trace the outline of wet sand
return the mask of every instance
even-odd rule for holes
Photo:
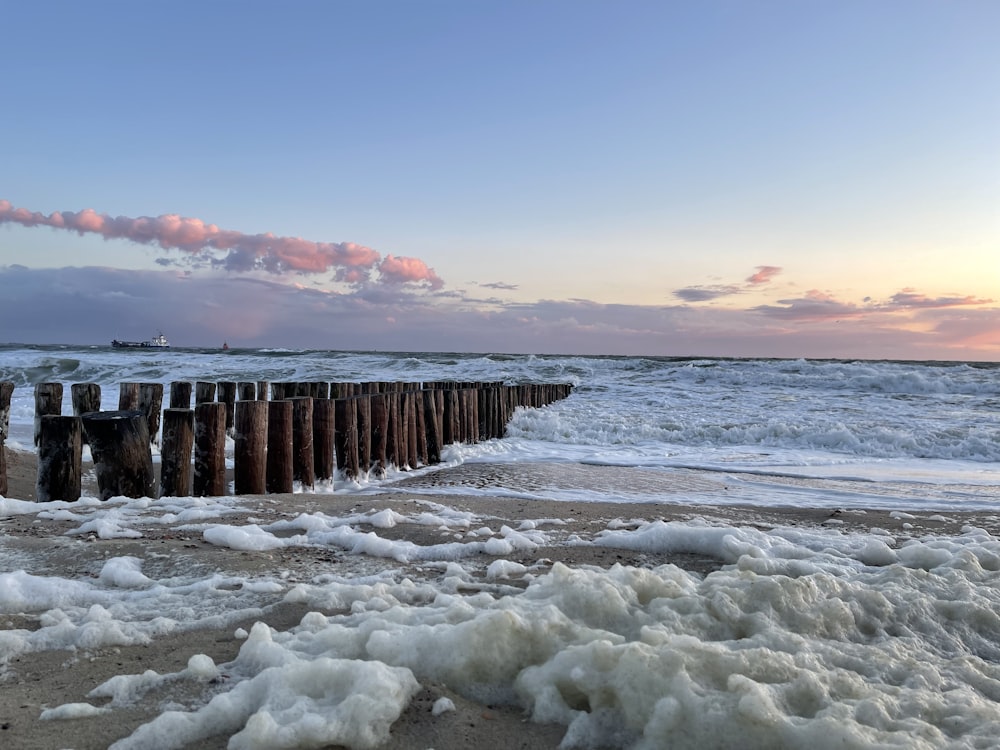
[[[505,524],[516,528],[523,520],[564,519],[566,526],[547,526],[552,545],[505,558],[527,565],[545,566],[557,561],[573,566],[654,565],[669,563],[705,575],[723,565],[721,560],[693,554],[660,555],[569,544],[570,537],[590,539],[616,519],[623,524],[702,518],[712,523],[758,527],[831,525],[845,531],[888,530],[900,540],[929,533],[957,533],[968,523],[1000,535],[1000,517],[993,513],[926,514],[903,520],[881,510],[853,511],[713,505],[685,506],[668,503],[577,503],[433,493],[433,482],[447,486],[447,470],[440,477],[400,483],[392,492],[375,495],[296,494],[240,497],[241,512],[219,521],[233,525],[252,522],[261,525],[303,513],[347,514],[387,508],[413,514],[416,503],[430,501],[475,513],[494,530]],[[194,630],[156,639],[147,645],[97,649],[87,652],[58,650],[33,653],[12,660],[0,685],[0,747],[102,749],[160,713],[165,702],[189,704],[212,695],[213,685],[198,686],[179,682],[147,694],[138,704],[100,717],[41,722],[41,710],[68,703],[93,702],[86,693],[114,675],[154,670],[162,674],[182,670],[193,654],[207,654],[219,665],[234,659],[242,642],[233,633],[260,620],[279,630],[296,626],[306,612],[300,605],[270,605],[262,615],[224,628]],[[107,558],[129,555],[143,560],[143,571],[152,578],[202,571],[247,576],[285,573],[292,580],[305,581],[321,572],[360,573],[391,568],[415,578],[427,578],[427,571],[419,565],[346,554],[337,549],[299,548],[248,552],[210,545],[197,534],[160,524],[140,528],[142,539],[110,539],[65,534],[80,524],[24,514],[0,519],[0,545],[28,573],[72,578],[95,576]],[[392,728],[391,738],[384,748],[454,750],[471,747],[540,749],[557,747],[565,728],[531,723],[517,708],[484,705],[465,699],[440,685],[424,682],[421,691]],[[478,465],[461,470],[478,473],[486,488],[504,471],[565,472],[564,486],[618,481],[613,468],[548,465],[522,467]],[[7,451],[8,498],[35,499],[35,454]],[[441,542],[439,529],[404,522],[390,529],[378,529],[379,536],[425,545]],[[31,613],[0,615],[0,631],[39,628],[39,618]],[[431,706],[442,695],[454,701],[457,710],[433,716]],[[485,556],[462,563],[478,569],[481,576],[492,559]],[[679,473],[675,481],[694,483],[704,480],[697,472]],[[229,736],[220,736],[197,747],[225,748]],[[95,494],[92,473],[85,481],[85,494]]]

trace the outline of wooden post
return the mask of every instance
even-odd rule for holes
[[[9,422],[10,406],[14,385],[13,381],[0,381],[0,441],[5,440],[9,433]]]
[[[237,382],[237,398],[240,400],[256,400],[256,384],[253,382]]]
[[[417,426],[415,399],[415,391],[407,391],[402,394],[402,409],[404,417],[404,425],[407,435],[406,444],[407,452],[406,456],[407,460],[407,466],[411,469],[415,469],[419,466],[417,438],[418,431]]]
[[[98,483],[100,500],[106,500],[117,495],[133,498],[154,497],[154,475],[146,415],[140,410],[120,410],[116,411],[94,412],[82,415],[83,428],[91,448]]]
[[[416,433],[415,437],[417,461],[421,465],[428,465],[428,459],[426,433],[426,415],[422,390],[413,390],[412,395]]]
[[[372,417],[370,395],[356,395],[357,426],[358,432],[358,456],[360,472],[367,474],[371,468],[372,439],[371,424]]]
[[[356,401],[352,398],[339,398],[334,401],[335,405],[335,445],[338,467],[347,479],[356,480],[359,475],[359,468],[357,446]]]
[[[234,433],[234,421],[236,397],[236,383],[228,381],[218,382],[218,401],[225,404],[226,410],[226,430],[228,435],[232,436]]]
[[[37,502],[47,502],[57,500],[72,502],[80,499],[81,491],[82,428],[80,416],[43,415],[40,420],[40,437],[38,447],[36,498]]]
[[[169,408],[176,409],[191,409],[192,383],[188,381],[177,381],[170,384]]]
[[[256,386],[256,400],[269,401],[269,381],[257,381]]]
[[[74,416],[80,416],[85,413],[89,412],[100,411],[101,403],[101,388],[99,384],[95,383],[75,383],[71,385],[71,396],[73,412]]]
[[[459,405],[457,393],[454,389],[443,390],[444,401],[443,418],[443,428],[442,439],[443,445],[449,445],[458,441],[459,428],[458,423]]]
[[[194,411],[189,408],[167,408],[163,413],[160,496],[189,496],[192,488],[192,451],[194,439]]]
[[[151,444],[159,445],[159,438],[160,420],[163,396],[163,383],[140,383],[140,409],[146,414],[149,435]]]
[[[197,497],[204,496],[222,496],[226,494],[225,437],[225,405],[212,401],[196,403],[195,412],[195,444],[193,490],[192,494]]]
[[[197,404],[209,402],[214,402],[216,399],[216,383],[205,381],[197,381],[195,385],[195,400]]]
[[[425,420],[424,422],[426,439],[427,463],[433,465],[441,462],[441,446],[440,422],[437,417],[436,396],[437,390],[425,390],[421,392],[423,399]]]
[[[313,399],[308,396],[301,396],[292,399],[293,407],[293,457],[294,479],[300,481],[304,489],[315,487],[315,473],[313,435]]]
[[[334,402],[329,399],[318,399],[313,402],[313,440],[315,479],[323,481],[332,480],[334,476],[335,464],[335,445],[334,441],[335,425],[335,415]]]
[[[395,391],[386,392],[388,418],[387,425],[387,440],[386,445],[387,461],[394,466],[401,469],[405,460],[403,447],[402,436],[399,393]]]
[[[491,389],[488,384],[482,383],[477,390],[477,441],[485,440],[489,438],[490,426],[490,399]]]
[[[124,411],[135,410],[139,409],[140,403],[140,390],[139,383],[135,382],[121,382],[119,388],[119,398],[118,411]]]
[[[236,403],[234,419],[234,482],[235,494],[264,494],[266,490],[266,457],[267,441],[268,403],[254,400]]]
[[[5,436],[0,432],[0,496],[6,497],[8,492],[8,484],[6,466],[6,459]]]
[[[384,393],[378,393],[370,396],[371,438],[371,465],[370,472],[373,472],[375,477],[380,479],[386,477],[387,467],[388,407],[388,395]]]
[[[36,384],[34,391],[35,405],[34,432],[34,445],[39,445],[41,424],[40,426],[41,417],[47,415],[61,415],[63,394],[63,385],[57,382]]]
[[[268,403],[268,436],[267,451],[266,488],[268,493],[291,493],[293,489],[294,470],[293,465],[293,406],[290,400],[277,400],[263,403]]]
[[[73,414],[78,417],[85,413],[99,411],[101,407],[101,388],[99,384],[93,383],[75,383],[71,385],[71,395]],[[82,434],[82,429],[81,427],[82,442],[86,444],[86,438]]]

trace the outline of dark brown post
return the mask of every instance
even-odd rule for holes
[[[6,467],[6,459],[5,436],[0,432],[0,496],[6,497],[9,492]]]
[[[37,502],[47,502],[57,500],[72,502],[80,499],[81,489],[82,430],[80,416],[43,415],[40,420],[40,436],[38,450],[36,496]]]
[[[335,399],[342,398],[347,398],[360,394],[360,385],[356,383],[342,382],[335,382],[330,384],[331,394],[331,398]]]
[[[426,431],[426,417],[422,390],[413,390],[412,395],[416,430],[415,441],[416,445],[417,459],[420,465],[428,465]]]
[[[334,402],[329,399],[318,399],[313,402],[313,441],[315,476],[317,480],[328,481],[333,479],[335,466],[335,448],[334,444],[335,422],[335,415]]]
[[[73,414],[78,417],[83,414],[89,412],[100,411],[101,405],[101,388],[99,384],[93,383],[76,383],[71,385],[71,395]],[[82,436],[82,442],[86,443],[85,436]]]
[[[237,382],[237,398],[240,400],[256,400],[256,384],[253,382]]]
[[[177,381],[170,384],[169,408],[176,409],[191,409],[192,383],[188,381]]]
[[[226,410],[226,428],[227,434],[232,436],[234,433],[234,420],[236,397],[236,382],[223,381],[218,383],[218,401],[225,404]]]
[[[384,393],[369,395],[371,418],[371,466],[370,471],[379,479],[386,477],[387,463],[388,411],[388,396]]]
[[[198,381],[195,385],[195,400],[197,404],[209,402],[214,402],[216,399],[216,383],[205,381]]]
[[[101,500],[122,496],[133,498],[154,497],[154,474],[146,414],[141,410],[120,410],[114,411],[94,412],[82,415],[83,427],[90,445]]]
[[[291,401],[285,400],[262,402],[268,404],[268,427],[266,487],[268,493],[291,493],[293,489],[293,406]]]
[[[335,406],[335,445],[338,467],[347,479],[356,480],[359,475],[359,469],[357,445],[356,401],[352,398],[339,399],[334,400]]]
[[[444,401],[443,418],[443,428],[442,441],[443,445],[449,445],[458,441],[459,428],[458,423],[459,405],[457,393],[454,389],[443,390]]]
[[[10,406],[14,385],[13,381],[0,381],[0,441],[5,440],[9,433],[9,422]]]
[[[160,423],[163,395],[163,383],[140,383],[140,408],[146,415],[151,444],[158,444]]]
[[[295,474],[292,456],[292,401],[260,401],[267,404],[267,492],[290,493]]]
[[[410,469],[416,469],[419,465],[418,457],[417,434],[418,434],[417,425],[415,399],[415,391],[407,391],[402,394],[402,409],[404,416],[404,425],[406,432],[407,464]]]
[[[366,474],[370,471],[371,465],[372,439],[371,426],[371,401],[369,395],[359,395],[355,397],[356,402],[358,437],[358,452],[360,472]]]
[[[42,416],[49,415],[61,415],[63,394],[63,385],[57,382],[36,384],[34,392],[35,402],[34,435],[34,445],[39,444],[41,426],[40,421]]]
[[[192,488],[192,451],[194,439],[194,411],[189,408],[167,408],[163,413],[160,496],[189,496]]]
[[[264,494],[266,490],[266,464],[268,403],[254,400],[236,403],[234,419],[234,482],[235,494]]]
[[[464,441],[468,443],[474,443],[478,442],[478,393],[476,388],[467,388],[463,390],[464,398]]]
[[[386,392],[388,417],[387,426],[387,461],[400,470],[405,460],[402,436],[399,392],[394,391]]]
[[[436,398],[436,390],[423,390],[422,394],[424,407],[426,444],[427,450],[427,463],[431,465],[440,463],[441,446],[440,423],[437,417]]]
[[[311,383],[310,384],[310,393],[309,395],[315,399],[329,399],[330,395],[330,384],[326,381],[316,381]]]
[[[140,390],[139,383],[135,382],[121,382],[119,388],[119,403],[118,407],[119,411],[123,411],[136,410],[140,408]]]
[[[312,488],[315,484],[315,472],[313,438],[313,400],[310,396],[292,398],[293,406],[293,454],[294,478],[302,483],[303,489]]]
[[[269,400],[269,381],[257,381],[256,386],[256,400],[267,401]]]
[[[101,403],[101,388],[99,384],[93,383],[75,383],[71,385],[71,394],[73,413],[76,417],[88,412],[100,411]]]
[[[212,401],[205,401],[197,404],[195,408],[195,444],[193,490],[192,494],[197,497],[204,496],[222,496],[226,494],[225,439],[225,405]]]
[[[491,419],[492,411],[492,397],[493,389],[491,384],[483,383],[478,390],[478,440],[487,440],[492,437],[491,433],[492,425]]]

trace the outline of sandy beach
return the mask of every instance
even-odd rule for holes
[[[301,606],[277,602],[259,616],[233,626],[195,630],[158,638],[145,645],[77,651],[53,650],[13,658],[0,691],[0,745],[19,748],[105,748],[159,714],[167,703],[190,704],[211,696],[212,684],[201,686],[202,697],[187,682],[149,692],[135,705],[101,716],[53,721],[39,719],[44,709],[87,700],[87,692],[114,675],[152,670],[162,674],[180,671],[194,654],[206,654],[221,666],[235,658],[242,642],[233,634],[240,626],[248,631],[257,619],[279,630],[294,627],[308,611]],[[550,546],[507,558],[538,570],[557,561],[570,566],[653,566],[668,563],[703,575],[721,567],[723,561],[699,554],[656,555],[568,543],[570,539],[588,539],[607,527],[614,518],[628,525],[650,520],[687,520],[699,517],[711,523],[755,527],[837,525],[840,529],[863,532],[876,526],[904,539],[910,535],[956,533],[968,523],[998,534],[1000,523],[994,514],[957,513],[904,520],[885,511],[773,508],[712,505],[693,507],[665,504],[581,503],[448,495],[440,501],[484,517],[493,529],[534,519],[571,519]],[[101,539],[95,534],[66,536],[77,524],[27,513],[0,518],[3,545],[25,571],[37,576],[96,576],[105,559],[123,556],[139,558],[151,576],[201,569],[251,576],[282,573],[287,579],[305,581],[323,571],[362,572],[400,564],[328,548],[298,547],[266,551],[242,551],[207,543],[201,536],[161,524],[142,529],[138,539]],[[531,722],[518,708],[472,702],[438,684],[421,680],[421,690],[392,727],[388,748],[452,750],[475,747],[557,748],[565,727]],[[238,498],[241,511],[225,522],[262,524],[304,513],[346,514],[388,508],[406,512],[417,500],[405,490],[405,481],[391,492],[375,495],[294,494]],[[34,454],[7,451],[9,498],[33,500],[36,467]],[[423,545],[436,543],[440,533],[429,526],[402,523],[378,534]],[[0,631],[39,628],[38,616],[0,615]],[[430,709],[441,696],[452,699],[456,710],[434,715]],[[197,747],[226,747],[229,735],[221,735]],[[594,471],[569,465],[545,471]],[[417,579],[427,573],[414,564],[411,574]],[[484,573],[490,561],[485,555],[480,567]]]

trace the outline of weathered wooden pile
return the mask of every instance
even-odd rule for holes
[[[439,463],[443,446],[502,437],[516,407],[541,407],[570,395],[570,384],[531,384],[420,382],[179,382],[169,384],[169,407],[162,409],[164,386],[160,383],[120,383],[118,409],[101,411],[101,387],[94,383],[71,384],[73,416],[62,416],[63,383],[36,384],[34,440],[38,448],[37,501],[79,499],[81,491],[83,443],[89,444],[101,500],[116,496],[154,497],[155,483],[151,446],[160,439],[161,471],[159,496],[219,496],[227,494],[225,455],[227,435],[233,439],[234,487],[235,494],[291,493],[295,481],[310,489],[317,481],[356,480],[364,476],[383,477],[390,465],[404,470]],[[0,381],[0,496],[8,492],[3,444],[6,438],[13,383]]]

